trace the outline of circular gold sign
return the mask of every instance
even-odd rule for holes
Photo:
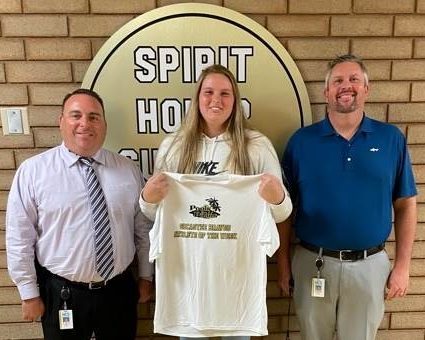
[[[305,85],[295,63],[277,39],[261,25],[240,13],[218,6],[192,3],[172,5],[150,11],[130,21],[109,38],[94,58],[85,76],[82,86],[97,91],[104,99],[108,130],[105,147],[125,155],[139,162],[146,177],[152,173],[153,163],[157,148],[165,135],[175,131],[188,107],[198,77],[203,68],[214,63],[219,63],[229,68],[234,74],[239,85],[244,107],[251,126],[259,130],[270,138],[280,156],[289,137],[297,128],[311,123],[311,110]]]

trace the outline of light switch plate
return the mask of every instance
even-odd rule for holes
[[[29,134],[29,127],[27,109],[26,107],[5,107],[1,109],[1,117],[3,133],[5,135],[10,135]]]

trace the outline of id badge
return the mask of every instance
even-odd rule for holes
[[[61,330],[66,329],[73,329],[73,315],[72,310],[71,310],[65,309],[67,310],[59,310],[59,322],[60,328]]]
[[[321,278],[313,278],[312,281],[311,296],[314,297],[322,297],[322,299],[325,295],[325,279]]]

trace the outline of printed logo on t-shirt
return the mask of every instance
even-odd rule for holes
[[[196,163],[195,169],[195,173],[197,174],[201,174],[211,176],[220,174],[224,172],[226,171],[222,171],[216,172],[215,170],[217,169],[219,162],[209,161],[201,161]]]
[[[190,205],[189,213],[193,215],[194,217],[198,217],[206,219],[212,218],[216,218],[220,215],[219,211],[221,211],[221,208],[219,204],[217,199],[213,198],[208,198],[204,200],[208,202],[208,204],[204,204],[204,205],[199,207],[195,205]]]

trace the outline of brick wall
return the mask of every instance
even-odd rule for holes
[[[263,25],[280,40],[296,62],[306,82],[315,121],[323,117],[324,103],[322,93],[326,61],[338,54],[351,52],[364,57],[370,70],[372,90],[367,110],[371,116],[397,125],[407,135],[419,191],[418,199],[419,219],[411,270],[411,284],[408,296],[387,303],[385,316],[378,336],[378,340],[425,340],[425,334],[425,0],[370,1],[364,0],[207,0],[201,2],[227,7],[247,15]],[[4,136],[0,130],[0,339],[41,339],[40,324],[21,322],[19,295],[7,275],[5,249],[5,211],[8,192],[15,170],[23,160],[57,144],[61,140],[56,121],[64,94],[78,87],[91,60],[104,41],[120,27],[134,17],[154,8],[188,1],[153,0],[0,0],[0,106],[27,106],[32,134],[23,136]],[[269,325],[270,339],[281,339],[286,328],[288,300],[280,297],[276,284],[276,264],[272,261],[269,268],[268,302],[270,318]],[[143,338],[152,337],[152,325],[153,305],[140,305],[139,337]],[[292,310],[290,319],[291,339],[299,339],[297,322]],[[390,256],[394,256],[393,235],[387,245]]]

